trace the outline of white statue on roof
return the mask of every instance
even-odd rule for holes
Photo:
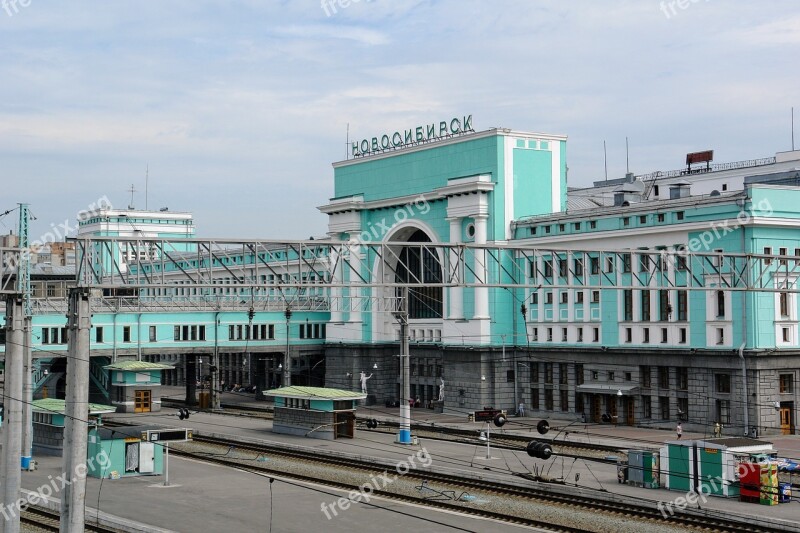
[[[370,374],[368,377],[365,372],[362,371],[360,374],[360,381],[363,395],[368,393],[367,388],[367,380],[371,378],[374,374]]]
[[[443,377],[440,377],[439,396],[439,397],[438,401],[443,402],[444,400],[444,395],[445,383]]]

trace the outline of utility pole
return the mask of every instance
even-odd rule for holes
[[[32,323],[31,284],[30,286],[31,269],[29,243],[29,227],[30,215],[29,204],[20,203],[18,240],[19,256],[17,275],[17,291],[23,296],[24,327],[22,393],[22,417],[23,423],[22,436],[21,469],[26,470],[31,470],[32,450],[32,416],[33,386],[32,381],[33,365],[31,345]]]
[[[286,352],[284,358],[284,387],[291,387],[291,373],[290,342],[290,320],[292,316],[291,308],[287,305],[285,312],[286,324]]]
[[[89,288],[73,288],[69,290],[68,319],[68,355],[66,381],[66,389],[64,473],[73,482],[66,486],[62,495],[60,533],[82,533],[84,529],[84,521],[86,493],[86,466],[88,429],[90,356],[89,348],[91,323],[90,300]]]
[[[0,520],[3,533],[19,533],[20,529],[19,509],[15,506],[19,498],[21,480],[21,470],[18,465],[22,450],[22,434],[23,426],[22,411],[24,342],[24,324],[23,299],[20,293],[8,297],[6,304],[7,327],[5,380],[4,387],[3,453],[2,485],[3,505],[12,516],[10,520]]]
[[[400,357],[400,370],[402,378],[400,405],[400,421],[398,437],[397,443],[411,445],[410,408],[409,402],[410,396],[410,376],[409,365],[410,349],[408,325],[408,287],[404,286],[401,290],[400,310],[395,314],[400,324],[400,336],[401,344],[399,357]]]

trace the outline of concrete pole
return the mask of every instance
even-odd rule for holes
[[[66,486],[62,494],[60,533],[83,533],[86,497],[86,472],[89,402],[90,342],[91,316],[89,290],[85,288],[72,288],[69,294],[68,321],[68,359],[67,363],[64,453],[64,474],[73,482]]]
[[[411,444],[410,413],[409,398],[410,400],[410,367],[409,363],[410,351],[408,324],[408,286],[402,287],[402,295],[400,303],[402,309],[398,315],[400,326],[401,349],[399,354],[402,379],[401,395],[400,402],[400,421],[398,437],[399,444]]]
[[[196,363],[197,359],[195,355],[188,354],[184,354],[185,360],[185,373],[186,395],[185,402],[187,406],[192,406],[197,405],[196,390],[196,382],[197,376]]]
[[[23,420],[22,416],[24,345],[24,322],[22,295],[13,295],[7,299],[6,315],[7,331],[4,394],[3,446],[4,466],[2,473],[3,509],[11,515],[11,520],[0,519],[3,533],[19,533],[20,527],[19,510],[16,506],[20,493],[21,477],[20,460],[22,449],[22,440]]]
[[[284,358],[283,368],[284,384],[285,387],[291,387],[291,368],[290,345],[290,320],[292,316],[292,310],[287,306],[285,311],[286,325],[286,350]]]
[[[25,316],[24,336],[25,340],[24,345],[23,386],[23,397],[26,402],[22,405],[23,413],[23,433],[22,456],[22,470],[31,470],[32,450],[32,439],[33,435],[32,418],[33,385],[32,381],[33,365],[31,344],[32,338],[32,317]]]

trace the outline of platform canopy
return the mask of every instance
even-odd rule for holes
[[[262,392],[267,396],[314,400],[359,400],[367,398],[366,394],[339,389],[330,388],[299,386],[289,386]]]
[[[120,361],[104,366],[105,369],[121,371],[134,371],[132,372],[140,371],[163,370],[170,370],[174,368],[172,365],[142,361]]]
[[[65,400],[61,399],[50,398],[46,399],[39,399],[32,402],[33,411],[38,412],[43,412],[63,414],[65,413]],[[89,403],[89,414],[94,415],[110,413],[115,413],[117,409],[115,406],[101,404]]]

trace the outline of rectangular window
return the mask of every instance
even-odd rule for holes
[[[715,374],[715,389],[717,393],[722,393],[727,394],[731,392],[730,374]]]
[[[599,328],[595,327],[594,329],[593,327],[593,342],[597,343],[598,341],[599,343]]]
[[[641,320],[647,322],[651,320],[650,304],[651,302],[651,290],[641,290]]]
[[[103,331],[103,327],[97,327],[95,333],[95,342],[98,343],[103,343],[103,336],[104,338]]]
[[[688,390],[689,371],[687,367],[679,367],[676,369],[677,373],[677,386],[678,390],[684,391]]]
[[[639,254],[639,272],[648,272],[650,263],[650,256],[647,254]]]
[[[562,412],[569,412],[569,391],[563,388],[560,392],[560,406]]]
[[[684,220],[684,213],[683,211],[679,211],[677,212],[676,213],[676,219],[679,220]]]
[[[725,425],[730,424],[730,400],[716,400],[717,414],[717,419],[721,424]]]
[[[782,256],[787,256],[788,252],[787,248],[780,248],[779,251],[779,255]],[[783,258],[781,258],[778,262],[782,265],[786,265],[787,263],[787,259]]]
[[[560,300],[562,304],[567,304],[568,302],[568,291],[562,291],[560,295]]]
[[[531,409],[535,410],[539,410],[540,406],[539,401],[539,389],[537,388],[532,388],[531,391]]]
[[[670,420],[670,406],[669,397],[663,397],[659,397],[659,404],[661,415],[662,420]]]
[[[531,261],[529,265],[530,274],[530,278],[533,280],[537,280],[537,270],[536,261]]]
[[[584,384],[584,369],[583,364],[576,364],[575,369],[576,385],[580,385]]]
[[[514,370],[507,370],[506,375],[507,373],[506,380],[509,384],[515,382],[515,374]]]
[[[42,344],[50,344],[49,328],[42,328],[41,338],[42,340]]]
[[[568,338],[568,332],[567,328],[562,328],[562,342],[567,342]]]
[[[60,328],[60,336],[59,343],[62,344],[67,344],[68,342],[68,331],[66,327],[62,328]]]
[[[149,326],[149,342],[156,342],[157,340],[157,333],[156,326]]]
[[[681,245],[677,247],[676,266],[677,271],[683,271],[687,270],[686,251],[686,247]]]
[[[650,332],[649,328],[643,328],[643,343],[647,344],[650,343]]]
[[[552,277],[553,273],[553,266],[552,259],[547,259],[543,261],[544,269],[544,276],[547,277]]]
[[[559,232],[564,232],[565,230],[565,224],[559,224]]]
[[[568,270],[568,266],[567,261],[563,259],[558,259],[559,276],[563,278],[567,277]]]
[[[553,363],[545,363],[545,374],[544,379],[546,384],[552,384],[553,382]]]
[[[781,374],[779,377],[779,392],[782,394],[789,394],[793,393],[793,374]]]
[[[652,419],[652,413],[651,396],[642,396],[642,414],[644,419]]]
[[[623,255],[622,253],[623,268],[623,272],[626,273],[630,273],[631,271],[631,254],[629,253],[624,253]]]
[[[679,419],[684,421],[688,420],[688,398],[681,398],[677,398],[677,403],[678,415]]]
[[[659,290],[659,321],[668,321],[672,310],[669,300],[669,290]]]
[[[623,320],[629,322],[633,320],[633,291],[630,289],[623,289]]]
[[[123,329],[123,338],[122,342],[131,342],[131,330],[130,326],[124,326]]]
[[[574,229],[576,230],[580,230],[581,228],[581,223],[579,222],[575,222],[574,225]]]
[[[574,275],[579,277],[584,275],[583,274],[583,260],[581,259],[574,259]]]
[[[716,313],[717,318],[725,318],[725,291],[716,291]]]
[[[641,215],[640,214],[639,219],[640,224],[646,224],[647,222],[647,216],[645,215]]]
[[[552,342],[553,338],[553,329],[552,327],[548,327],[547,330],[547,342]]]
[[[589,224],[590,229],[596,229],[596,221],[590,221]]]
[[[648,366],[640,366],[640,379],[642,388],[648,389],[651,388],[651,368]]]
[[[596,382],[599,378],[599,372],[597,371],[593,371],[591,372],[592,376],[592,380]]]
[[[545,229],[545,233],[547,234],[551,233],[551,228],[549,225],[544,227]]]
[[[789,328],[783,326],[782,331],[782,340],[787,343],[790,342],[790,332]]]
[[[724,345],[725,344],[724,335],[724,329],[722,328],[716,328],[716,335],[717,339],[716,340],[716,344],[720,345]]]
[[[680,328],[679,331],[679,343],[682,344],[686,344],[687,342],[687,329],[685,328]]]
[[[628,343],[632,343],[632,329],[630,328],[625,328],[625,342]]]
[[[659,213],[657,216],[657,221],[660,222],[665,222],[665,216],[663,213]]]
[[[275,326],[271,324],[268,327],[269,335],[269,339],[274,339],[275,337]]]
[[[772,253],[772,248],[770,247],[764,247],[764,255],[771,255]],[[771,263],[771,258],[764,258],[764,264],[766,265],[770,265]]]
[[[779,310],[781,318],[785,318],[789,316],[789,293],[785,292],[781,292],[779,295]]]
[[[583,334],[583,327],[578,327],[577,330],[577,342],[581,343],[582,342],[584,341]]]
[[[181,339],[181,326],[174,326],[174,341],[180,341]]]
[[[538,383],[540,378],[539,373],[539,363],[531,363],[530,381],[533,383]]]
[[[677,321],[688,321],[688,291],[684,290],[678,290],[677,293],[677,314],[678,312]]]
[[[669,367],[664,366],[660,366],[658,370],[659,372],[659,387],[662,389],[669,389],[670,387],[669,371]]]
[[[597,257],[591,257],[590,260],[590,271],[592,275],[596,275],[599,274],[600,270],[599,258]]]
[[[305,325],[301,324],[299,327],[299,338],[301,339],[305,339],[305,335],[306,331],[305,330]]]
[[[615,262],[613,257],[606,257],[606,273],[612,273],[614,272],[614,268]]]
[[[538,327],[534,327],[533,329],[532,327],[532,339],[534,342],[538,342],[539,338],[538,337]]]
[[[668,343],[668,332],[667,328],[661,328],[661,343],[664,344]]]
[[[626,227],[630,225],[630,221],[629,217],[623,217],[622,219],[622,223],[624,227]]]
[[[566,385],[568,382],[568,365],[565,363],[559,363],[559,384]]]
[[[545,395],[545,410],[552,411],[554,410],[553,395],[553,390],[551,389],[545,389],[544,393]]]
[[[624,380],[628,382],[632,381],[632,373],[630,372],[625,372],[624,375]]]
[[[199,334],[198,336],[198,340],[203,341],[207,340],[206,339],[206,326],[204,325],[200,325],[198,329]]]
[[[609,382],[613,382],[615,379],[615,372],[613,371],[609,371],[608,374],[608,380]]]
[[[578,304],[582,304],[584,301],[584,295],[583,291],[577,291],[575,295],[577,305]]]
[[[553,302],[553,294],[551,291],[547,291],[546,293],[545,291],[545,303],[548,304],[552,304]]]

